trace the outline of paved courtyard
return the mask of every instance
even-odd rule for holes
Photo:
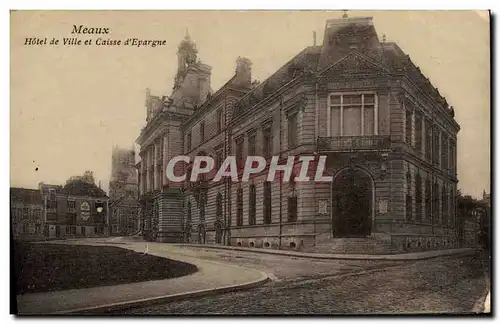
[[[112,310],[106,308],[92,309],[90,313],[138,314],[187,315],[220,314],[236,315],[289,314],[346,314],[435,313],[469,313],[482,310],[478,308],[488,291],[488,263],[483,255],[449,256],[417,261],[357,260],[317,259],[242,251],[214,249],[199,247],[132,241],[117,238],[93,239],[59,242],[65,244],[113,245],[138,252],[146,251],[150,254],[194,264],[200,269],[196,274],[166,281],[153,281],[118,287],[114,293],[104,287],[76,293],[83,299],[75,299],[72,307],[65,298],[66,309],[82,304],[82,300],[86,300],[84,307],[106,303],[145,298],[161,295],[209,289],[223,285],[236,284],[258,280],[264,275],[272,279],[253,288],[179,300],[161,301],[148,305],[149,301],[131,307]],[[24,297],[24,304],[34,309],[43,296],[33,295]],[[51,300],[56,301],[64,297],[53,295]]]
[[[174,245],[169,245],[166,249],[171,251],[171,253],[184,255],[201,259],[217,261],[258,270],[267,273],[275,281],[299,281],[304,279],[319,278],[363,271],[373,269],[377,269],[405,264],[405,261],[353,260],[326,260],[305,258],[240,251],[210,249],[208,248],[186,247]]]
[[[485,294],[487,283],[484,276],[487,269],[484,262],[480,258],[464,257],[457,258],[451,257],[433,259],[407,263],[397,267],[390,267],[380,271],[368,272],[353,276],[345,276],[315,279],[322,274],[328,273],[328,266],[333,267],[329,270],[341,272],[360,269],[363,265],[340,261],[333,262],[292,260],[282,263],[283,260],[265,260],[261,262],[246,256],[238,260],[247,259],[257,267],[262,266],[266,268],[275,265],[274,274],[283,281],[274,281],[261,287],[244,291],[163,304],[120,311],[123,314],[234,314],[253,314],[257,315],[266,314],[386,314],[397,313],[401,314],[430,313],[470,313],[476,311],[477,303]],[[206,253],[205,257],[213,257],[216,252]],[[302,266],[306,269],[298,269],[293,267]]]

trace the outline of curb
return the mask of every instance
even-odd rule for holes
[[[241,268],[260,273],[261,275],[259,279],[246,283],[219,287],[212,289],[199,290],[182,293],[140,299],[120,302],[103,305],[86,307],[82,308],[66,310],[57,312],[48,313],[43,315],[59,315],[82,314],[91,314],[96,312],[100,312],[104,313],[143,306],[146,303],[148,306],[162,303],[212,295],[220,294],[253,288],[262,285],[271,280],[270,276],[263,272],[253,269],[248,269],[243,267],[231,265],[209,260],[203,260],[203,262],[208,262],[236,268]],[[36,315],[34,314],[18,314],[21,315]]]
[[[209,249],[228,250],[250,252],[293,257],[317,259],[351,260],[367,260],[404,261],[410,261],[430,259],[439,257],[457,255],[467,255],[476,253],[476,249],[468,248],[460,249],[442,250],[431,255],[419,255],[419,252],[415,253],[380,255],[344,254],[331,254],[309,253],[290,251],[272,250],[270,249],[246,248],[227,246],[222,246],[195,244],[174,244],[181,247],[207,248]]]
[[[81,314],[91,314],[97,312],[109,312],[121,310],[143,306],[145,303],[149,306],[166,302],[177,301],[198,297],[220,294],[253,288],[254,288],[263,284],[270,280],[267,275],[263,275],[260,279],[252,282],[238,285],[227,286],[213,289],[208,289],[170,295],[161,296],[129,301],[83,308],[64,311],[45,314],[48,315],[58,315]]]

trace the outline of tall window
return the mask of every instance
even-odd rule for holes
[[[218,170],[221,166],[223,162],[223,150],[224,149],[220,148],[216,150],[215,157],[215,169]]]
[[[271,224],[271,198],[272,200],[271,193],[271,182],[266,181],[265,183],[264,181],[263,200],[264,206],[263,210],[264,214],[264,224]]]
[[[455,174],[456,172],[456,145],[454,140],[450,140],[450,169],[451,173]]]
[[[412,140],[411,142],[412,134],[412,110],[408,109],[406,109],[405,112],[406,125],[405,132],[405,140],[407,144],[412,145]]]
[[[439,218],[439,214],[440,208],[439,210],[440,205],[439,196],[439,186],[436,181],[434,184],[433,191],[433,223],[436,224],[439,222],[440,216]]]
[[[441,168],[444,170],[448,170],[449,168],[448,162],[449,160],[448,141],[448,137],[443,131],[441,138],[441,144],[442,142],[441,149],[442,147],[441,154]]]
[[[442,222],[440,222],[444,225],[448,225],[448,218],[449,212],[448,207],[449,209],[448,196],[446,186],[443,185],[442,190],[442,198],[441,196],[442,202]]]
[[[415,179],[415,188],[416,208],[416,221],[421,222],[423,218],[422,199],[422,182],[421,177],[419,172],[417,172]]]
[[[222,218],[223,210],[222,198],[222,194],[220,192],[217,194],[216,203],[216,219],[219,220]]]
[[[256,136],[255,132],[251,132],[253,133],[249,133],[248,138],[248,156],[255,156],[256,152]]]
[[[425,155],[427,160],[430,161],[432,158],[432,124],[430,119],[425,119],[425,131],[426,135],[425,150]]]
[[[270,126],[266,126],[263,130],[263,154],[266,158],[271,156],[273,148],[272,147],[272,142],[273,140],[272,135],[272,131]]]
[[[434,132],[433,137],[434,135],[433,143],[434,141],[433,154],[433,158],[434,164],[439,165],[440,159],[440,132],[438,128],[434,128]]]
[[[244,162],[244,154],[243,152],[244,138],[242,135],[235,140],[235,146],[236,160],[237,164],[240,168],[243,166]]]
[[[412,219],[412,215],[413,207],[412,202],[413,204],[412,197],[412,191],[411,189],[412,179],[410,170],[408,170],[406,174],[406,217],[407,221],[411,221]]]
[[[191,150],[192,140],[192,135],[190,131],[187,135],[186,143],[187,149],[187,151],[190,151]]]
[[[334,95],[330,96],[330,136],[367,136],[377,134],[376,127],[377,120],[375,112],[375,94],[353,94],[349,95],[345,95]]]
[[[297,196],[295,195],[291,195],[293,196],[288,197],[288,222],[296,222],[297,220],[298,209],[297,200]]]
[[[298,129],[297,124],[297,113],[293,113],[288,116],[288,147],[289,149],[294,147],[297,146],[297,133]]]
[[[256,223],[256,186],[252,184],[249,189],[249,225],[255,225]]]
[[[415,117],[415,146],[418,151],[422,151],[422,126],[422,116],[420,112],[416,112]]]
[[[237,214],[236,225],[238,226],[242,226],[243,224],[243,189],[241,188],[240,187],[237,191]]]
[[[426,219],[428,223],[431,223],[432,217],[432,187],[430,179],[426,179],[425,194],[425,207]]]
[[[204,142],[205,138],[205,124],[206,123],[202,122],[200,124],[200,142]]]
[[[222,109],[219,109],[217,112],[217,128],[218,132],[221,132],[224,124],[223,117]]]

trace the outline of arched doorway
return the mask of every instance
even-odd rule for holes
[[[216,244],[220,244],[222,243],[223,229],[222,223],[220,221],[216,221],[215,224],[215,240]]]
[[[336,237],[363,237],[371,234],[372,223],[373,201],[373,194],[374,190],[372,178],[364,171],[358,168],[346,168],[338,173],[335,177],[332,186],[332,223],[333,235]]]

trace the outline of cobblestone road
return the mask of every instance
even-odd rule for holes
[[[213,251],[185,248],[182,253],[195,254],[199,257],[240,264],[273,273],[279,279],[262,287],[240,292],[212,296],[120,311],[121,314],[178,314],[191,315],[212,314],[253,315],[274,314],[351,314],[402,313],[457,313],[472,312],[477,300],[486,292],[485,265],[479,257],[440,258],[409,263],[352,261],[297,259],[290,258],[286,261],[280,257],[262,254],[243,254],[230,251]],[[322,277],[375,268],[380,270],[353,276],[322,278]]]

